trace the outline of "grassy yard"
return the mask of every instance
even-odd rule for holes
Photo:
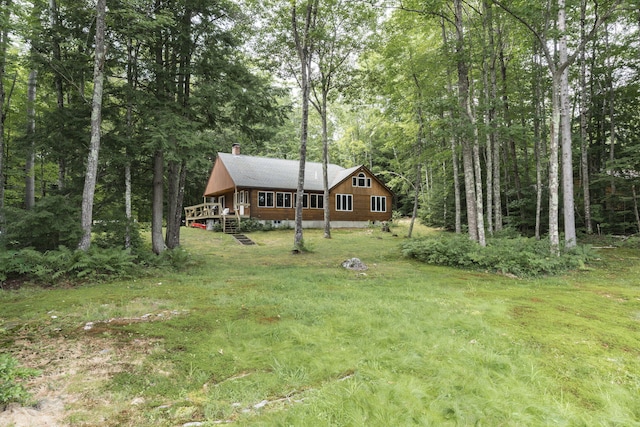
[[[0,291],[0,352],[12,353],[24,366],[40,369],[42,374],[28,383],[36,398],[64,404],[57,416],[63,426],[178,426],[191,422],[256,426],[402,426],[406,425],[507,426],[640,426],[640,253],[632,251],[602,249],[602,259],[589,270],[552,278],[522,280],[496,275],[425,265],[401,258],[399,247],[407,228],[400,226],[392,230],[397,236],[377,230],[334,230],[332,240],[324,240],[320,231],[305,231],[305,242],[312,252],[292,256],[293,230],[249,234],[259,245],[241,247],[228,236],[196,229],[183,229],[183,244],[196,260],[186,271],[150,278],[65,289],[24,288],[16,291]],[[339,266],[343,260],[357,256],[370,267],[366,272],[347,271]]]

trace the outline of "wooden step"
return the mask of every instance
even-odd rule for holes
[[[236,240],[237,241],[243,245],[255,245],[256,243],[246,236],[242,234],[233,234],[233,236]]]

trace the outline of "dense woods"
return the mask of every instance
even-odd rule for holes
[[[553,252],[575,245],[583,233],[628,234],[640,232],[637,195],[640,176],[640,3],[618,0],[497,1],[327,0],[253,2],[161,0],[91,2],[59,0],[21,2],[0,0],[0,224],[4,246],[48,249],[61,245],[88,250],[92,231],[105,244],[124,248],[136,243],[136,226],[149,224],[154,254],[178,247],[183,206],[201,202],[203,188],[216,153],[241,142],[244,153],[337,163],[347,167],[363,163],[387,182],[396,195],[395,211],[468,236],[482,245],[505,228],[549,241]]]

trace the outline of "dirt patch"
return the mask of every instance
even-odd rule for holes
[[[115,335],[97,336],[93,330],[73,334],[69,337],[61,336],[50,337],[45,334],[38,336],[31,333],[15,337],[10,349],[11,354],[17,359],[22,366],[37,369],[42,373],[25,383],[37,403],[32,407],[23,407],[13,404],[6,407],[0,414],[0,426],[29,427],[33,426],[62,427],[69,425],[66,420],[72,415],[82,414],[81,418],[95,414],[94,421],[83,425],[100,425],[100,419],[117,409],[109,395],[102,388],[115,374],[129,370],[133,367],[142,364],[148,355],[162,350],[159,340],[134,338]],[[116,325],[139,322],[141,319],[112,319],[109,323],[96,322],[101,326]],[[153,320],[166,319],[171,316],[153,316]]]

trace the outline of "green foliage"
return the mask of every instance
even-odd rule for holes
[[[23,405],[28,404],[31,397],[30,393],[26,389],[24,385],[19,381],[38,375],[39,371],[31,369],[19,367],[17,361],[9,355],[5,354],[0,354],[0,405],[5,405],[9,403],[19,403]]]
[[[571,269],[582,268],[587,261],[594,258],[588,246],[580,246],[574,250],[565,252],[559,257],[551,256],[548,241],[539,241],[531,238],[519,237],[507,237],[488,239],[486,247],[482,247],[464,235],[442,235],[435,237],[414,239],[403,244],[402,249],[404,255],[426,263],[440,265],[491,271],[523,277],[532,277],[551,274],[557,274]]]
[[[131,221],[127,221],[124,217],[112,220],[100,221],[95,224],[92,230],[93,234],[93,244],[102,248],[125,248],[125,240],[128,232],[130,239],[130,247],[135,248],[140,248],[144,245],[141,238],[138,224]]]
[[[31,211],[15,208],[9,208],[5,209],[6,221],[6,235],[2,238],[0,245],[12,249],[31,248],[42,252],[55,249],[61,245],[71,247],[75,247],[79,241],[81,234],[81,230],[79,222],[79,210],[69,198],[61,196],[48,196],[39,200]]]
[[[56,250],[43,253],[30,249],[0,251],[0,282],[9,279],[19,279],[51,284],[63,280],[103,280],[109,278],[127,278],[139,276],[141,272],[138,259],[128,251],[113,248],[103,249],[95,247],[86,252],[78,250],[73,251],[62,246]]]

